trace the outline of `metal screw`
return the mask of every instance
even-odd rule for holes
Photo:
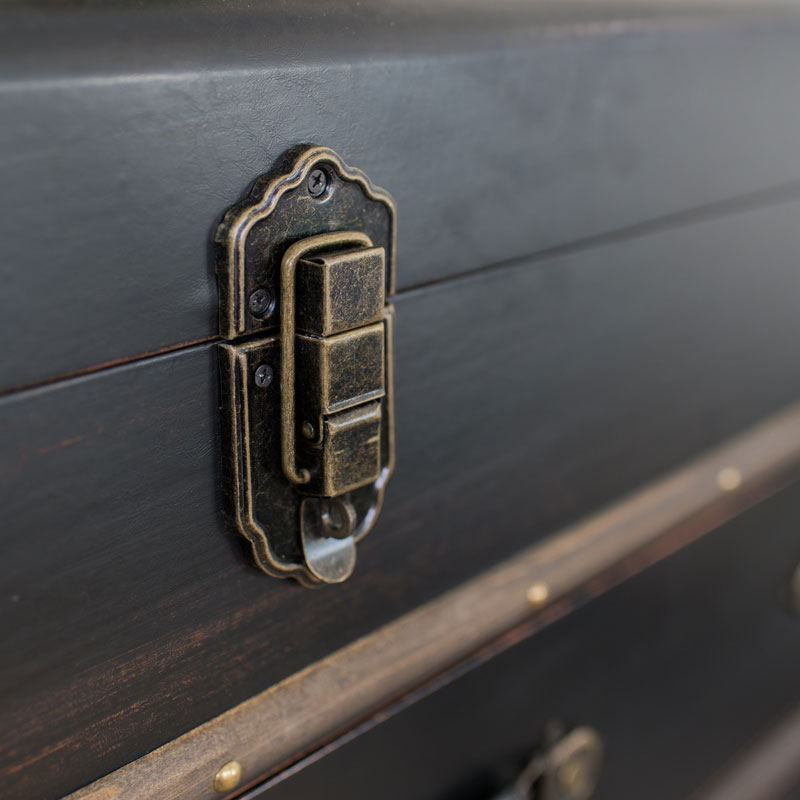
[[[249,309],[252,314],[258,316],[266,316],[270,314],[274,308],[275,303],[272,294],[268,289],[262,288],[258,288],[249,296]]]
[[[272,381],[274,376],[274,372],[271,366],[262,363],[255,371],[255,383],[257,387],[262,388],[268,387]]]
[[[304,438],[311,440],[315,439],[316,433],[315,429],[312,423],[305,421],[301,427],[301,432]]]
[[[311,171],[307,180],[307,186],[309,194],[313,197],[319,197],[325,192],[328,186],[328,177],[324,170],[318,168]]]

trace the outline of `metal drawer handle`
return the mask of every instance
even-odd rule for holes
[[[521,773],[513,785],[496,796],[492,800],[589,800],[597,785],[600,775],[603,756],[602,740],[595,730],[587,726],[582,726],[571,731],[534,756]]]

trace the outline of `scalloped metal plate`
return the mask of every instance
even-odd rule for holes
[[[287,249],[296,242],[317,234],[349,229],[365,232],[386,254],[386,299],[394,292],[395,254],[395,206],[390,194],[374,186],[364,173],[346,165],[332,149],[318,146],[302,146],[287,152],[270,172],[256,180],[247,198],[228,210],[216,232],[221,337],[237,340],[220,346],[220,364],[223,392],[224,481],[235,526],[251,543],[256,562],[265,573],[278,577],[292,577],[308,587],[345,580],[355,565],[355,543],[372,530],[382,503],[385,487],[393,468],[394,442],[391,340],[393,309],[387,304],[384,319],[387,343],[385,412],[382,433],[382,472],[377,482],[350,493],[358,520],[352,536],[321,548],[307,522],[309,499],[284,477],[280,464],[280,264]],[[268,315],[250,313],[248,298],[259,288],[266,288],[276,301]],[[316,197],[308,189],[309,174],[321,168],[327,176],[327,190]],[[254,371],[265,362],[274,370],[270,387],[254,389]],[[319,553],[335,553],[335,566],[326,573],[324,564],[315,562]]]

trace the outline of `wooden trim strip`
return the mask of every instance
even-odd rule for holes
[[[242,764],[242,788],[286,766],[361,721],[371,713],[522,624],[531,621],[530,632],[568,611],[570,604],[562,602],[577,592],[590,597],[704,534],[775,491],[800,473],[800,406],[793,406],[708,454],[603,511],[559,533],[292,676],[168,744],[69,796],[70,800],[139,800],[143,798],[209,800],[222,797],[212,789],[215,774],[222,765],[234,759]]]

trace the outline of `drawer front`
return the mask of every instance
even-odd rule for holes
[[[0,699],[9,724],[0,733],[0,746],[31,768],[0,767],[9,797],[52,797],[73,790],[151,751],[550,534],[713,446],[795,399],[800,391],[795,349],[800,323],[797,311],[800,202],[789,202],[560,256],[546,262],[529,261],[396,297],[397,466],[381,517],[359,552],[359,568],[347,584],[311,592],[254,570],[243,539],[226,528],[220,478],[219,405],[216,344],[206,344],[0,398],[0,468],[5,490],[0,538],[4,560],[0,589],[13,600],[0,607],[7,654],[0,665]]]
[[[387,800],[487,800],[525,764],[548,720],[562,720],[567,726],[591,725],[601,734],[605,747],[604,768],[595,799],[638,798],[671,800],[687,797],[731,757],[800,700],[800,621],[789,610],[789,589],[794,568],[800,560],[800,485],[793,486],[566,618],[409,707],[373,729],[285,779],[279,777],[247,797],[286,800],[323,796],[330,800],[377,797]]]

